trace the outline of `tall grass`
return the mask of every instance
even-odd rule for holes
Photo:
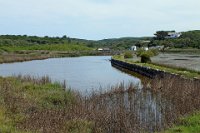
[[[84,51],[53,51],[41,50],[37,51],[21,50],[23,51],[19,51],[4,53],[0,53],[0,63],[6,63],[19,62],[35,60],[41,60],[51,58],[71,57],[85,56],[94,55],[92,56],[100,55],[104,55],[104,53],[101,53],[97,51],[88,50]],[[108,55],[113,53],[105,53],[105,55],[108,54]]]
[[[29,76],[19,76],[15,77],[5,78],[0,78],[0,105],[4,109],[0,108],[0,121],[5,121],[9,119],[8,127],[4,130],[8,132],[17,131],[30,132],[55,133],[66,132],[72,133],[76,132],[89,133],[118,133],[149,132],[161,131],[179,122],[179,118],[189,114],[200,110],[200,97],[199,99],[200,92],[199,88],[200,84],[199,80],[183,79],[185,78],[168,75],[162,79],[158,78],[153,80],[146,80],[143,88],[141,89],[131,84],[127,88],[123,84],[111,88],[110,91],[92,93],[86,97],[81,95],[77,92],[74,92],[64,88],[65,84],[56,83],[52,83],[49,77],[36,78]],[[2,128],[2,124],[0,124],[0,132]]]

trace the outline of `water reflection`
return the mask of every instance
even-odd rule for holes
[[[95,110],[102,110],[106,109],[109,112],[111,112],[110,121],[111,121],[109,126],[111,126],[106,130],[110,133],[112,133],[116,132],[116,127],[120,126],[121,129],[118,130],[126,132],[140,131],[144,130],[148,132],[153,132],[158,131],[164,128],[168,117],[172,118],[172,114],[168,114],[173,110],[173,105],[163,97],[162,97],[161,93],[153,93],[149,90],[145,89],[139,89],[136,87],[132,88],[132,87],[125,90],[123,85],[123,87],[119,87],[119,90],[115,90],[115,91],[103,94],[99,97],[97,98],[91,97],[92,100],[96,99],[96,101],[92,101],[93,104],[90,109]],[[114,125],[117,123],[121,123],[123,125],[117,125],[119,126]]]

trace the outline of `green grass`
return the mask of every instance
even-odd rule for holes
[[[46,45],[34,45],[26,46],[28,45],[24,46],[0,46],[0,51],[14,52],[15,51],[30,50],[41,50],[56,51],[83,51],[92,50],[92,49],[83,45],[71,44],[54,44],[50,45],[44,44]]]
[[[40,85],[28,83],[23,83],[21,87],[24,92],[31,101],[35,101],[40,107],[45,108],[61,108],[65,107],[66,103],[69,105],[75,102],[75,97],[73,96],[71,91],[69,90],[66,91],[62,89],[62,87],[57,83],[52,84],[50,83],[44,85]]]
[[[70,105],[77,103],[75,95],[72,91],[68,90],[64,90],[61,84],[57,83],[52,83],[50,82],[44,83],[44,80],[40,79],[22,80],[18,77],[19,78],[12,77],[4,78],[0,77],[0,129],[0,133],[27,133],[31,132],[31,130],[23,129],[20,125],[20,123],[24,123],[26,121],[34,114],[31,113],[35,111],[38,112],[45,112],[45,111],[49,112],[53,111],[58,112],[58,117],[60,111],[64,111],[65,109],[70,108]],[[51,117],[50,117],[46,119],[51,119]],[[33,131],[36,132],[36,130]],[[44,116],[39,116],[42,117]],[[22,128],[17,128],[20,127]]]
[[[165,133],[200,133],[200,113],[196,113],[192,115],[187,117],[183,118],[180,119],[180,123],[169,129],[164,132]]]
[[[32,133],[29,131],[23,131],[19,129],[16,128],[15,124],[16,124],[14,120],[11,119],[7,116],[6,111],[7,111],[4,107],[0,106],[0,133]],[[18,119],[20,119],[19,117]]]

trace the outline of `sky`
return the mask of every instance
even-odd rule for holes
[[[26,35],[49,36],[61,36],[66,35],[70,37],[94,40],[106,39],[107,38],[130,37],[153,36],[154,33],[159,30],[172,30],[181,31],[196,30],[200,29],[200,0],[0,0],[0,34]]]

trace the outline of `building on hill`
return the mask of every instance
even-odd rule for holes
[[[148,48],[150,49],[154,49],[163,50],[164,48],[164,46],[162,45],[160,46],[152,46]]]
[[[110,48],[103,48],[103,51],[110,51]]]
[[[100,51],[103,51],[103,48],[99,48],[96,50]]]
[[[148,51],[150,49],[147,47],[142,47],[143,50]]]
[[[172,39],[179,38],[182,34],[182,33],[174,31],[158,31],[154,34],[156,37],[156,39],[161,40],[168,39]]]
[[[178,38],[183,34],[179,32],[174,32],[176,31],[172,32],[168,32],[168,35],[164,38],[169,39]]]
[[[110,48],[98,48],[97,51],[108,52],[110,51]]]
[[[131,50],[133,51],[137,51],[137,47],[135,46],[131,46]]]

